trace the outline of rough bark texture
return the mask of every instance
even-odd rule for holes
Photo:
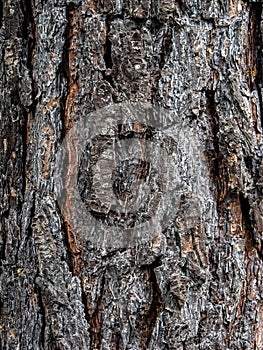
[[[215,349],[263,349],[262,232],[263,228],[262,87],[262,6],[261,1],[200,0],[126,0],[84,1],[48,0],[0,0],[0,129],[0,198],[1,202],[0,235],[1,270],[0,281],[0,343],[2,349],[128,349],[170,350]],[[76,236],[66,218],[62,216],[54,194],[53,174],[58,146],[75,121],[106,105],[126,101],[156,103],[183,116],[190,129],[201,136],[206,148],[204,156],[209,170],[210,187],[206,203],[200,199],[202,219],[186,228],[183,220],[188,213],[187,200],[182,196],[181,210],[166,230],[152,243],[106,253],[90,246],[80,237]]]

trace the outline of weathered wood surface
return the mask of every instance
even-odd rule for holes
[[[117,1],[46,1],[8,0],[0,2],[0,140],[0,196],[1,202],[0,235],[1,271],[0,280],[0,343],[2,349],[150,349],[154,350],[175,349],[263,349],[262,270],[263,193],[262,122],[262,5],[259,1],[199,0]],[[182,197],[180,211],[166,230],[152,242],[106,253],[92,247],[75,234],[66,218],[62,216],[54,194],[54,174],[58,146],[76,121],[109,104],[127,102],[157,103],[162,107],[182,115],[193,134],[199,135],[205,148],[204,158],[209,170],[209,188],[200,201],[201,219],[188,227],[183,223],[190,209],[186,198]]]

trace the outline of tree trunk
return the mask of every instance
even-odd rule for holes
[[[263,229],[262,85],[262,5],[260,1],[208,0],[153,1],[33,0],[0,0],[0,77],[0,180],[1,202],[0,233],[1,272],[0,279],[0,349],[112,349],[156,350],[173,349],[263,349],[262,233]],[[162,224],[154,208],[138,236],[132,242],[137,215],[128,230],[117,211],[91,207],[89,187],[95,184],[86,168],[93,167],[93,178],[100,174],[99,157],[106,152],[103,142],[114,145],[102,131],[108,127],[107,110],[113,117],[126,108],[135,117],[131,132],[127,133],[128,124],[116,122],[118,141],[144,141],[158,146],[168,158],[163,168],[151,170],[150,194],[164,196],[163,182],[168,181]],[[68,175],[72,169],[77,178],[83,202],[87,202],[90,220],[84,230],[85,213],[76,211],[68,195],[59,197],[56,180],[59,176],[76,192],[75,184]],[[136,177],[144,181],[155,158],[155,149],[149,159],[121,164],[129,181]],[[75,141],[84,120],[87,130],[94,130],[85,149],[91,158],[81,158],[82,169],[76,169]],[[158,117],[167,114],[172,121],[174,133],[162,141],[172,140],[176,145],[170,153],[158,140]],[[119,167],[112,190],[125,207],[133,194],[125,190]],[[136,123],[136,113],[147,114],[150,108],[157,124],[152,128],[144,123]],[[117,227],[121,236],[104,245],[106,235]],[[178,172],[176,183],[170,181],[166,166]],[[156,196],[155,206],[159,208],[160,198]],[[103,228],[101,235],[97,226]]]

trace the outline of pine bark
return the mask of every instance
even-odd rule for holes
[[[0,255],[1,259],[0,292],[0,349],[49,349],[126,350],[263,349],[262,270],[263,195],[262,94],[262,5],[260,1],[200,0],[117,1],[8,0],[0,2],[0,201]],[[182,115],[190,130],[201,137],[205,150],[203,157],[208,169],[210,189],[199,199],[202,217],[189,228],[184,226],[184,217],[190,213],[186,198],[182,198],[179,212],[168,227],[155,241],[106,253],[89,245],[82,237],[78,237],[61,212],[54,193],[54,174],[58,147],[76,121],[105,106],[124,102],[152,103]]]

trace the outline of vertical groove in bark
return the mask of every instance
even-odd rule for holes
[[[3,15],[3,0],[0,0],[0,29],[2,27]]]
[[[112,87],[114,90],[115,86],[112,77],[112,69],[113,65],[112,56],[112,44],[109,35],[111,28],[111,17],[108,15],[107,14],[105,22],[106,30],[105,36],[106,34],[104,53],[105,69],[106,67],[105,71],[102,71],[103,77]],[[116,101],[114,94],[113,95],[113,102],[114,100]]]
[[[70,225],[68,222],[64,222],[65,232],[65,245],[67,249],[69,267],[72,272],[74,276],[80,276],[83,263],[82,258],[82,254],[83,254],[81,246],[79,242],[77,241],[75,236]]]
[[[66,38],[65,39],[64,54],[63,67],[65,70],[68,85],[67,88],[67,94],[65,100],[65,108],[63,122],[63,128],[65,133],[71,129],[72,125],[71,115],[73,114],[74,104],[74,98],[77,93],[78,89],[78,81],[77,83],[78,76],[78,72],[76,71],[75,64],[74,60],[75,60],[78,31],[79,31],[78,20],[78,15],[79,11],[77,6],[73,3],[69,3],[66,8],[66,17],[68,22],[66,28],[65,34]]]
[[[69,3],[66,7],[66,15],[67,23],[65,31],[65,42],[63,50],[63,58],[61,68],[63,74],[64,72],[67,82],[67,86],[64,92],[61,100],[62,112],[62,137],[66,135],[73,125],[72,116],[74,113],[74,98],[78,90],[78,73],[75,68],[75,58],[77,50],[77,41],[79,28],[78,24],[79,18],[79,7],[73,3]],[[65,218],[64,223],[64,230],[65,234],[64,238],[69,267],[74,276],[79,276],[82,264],[81,255],[81,247],[77,242],[71,227],[70,222],[69,224]]]
[[[165,30],[162,41],[162,45],[160,55],[159,62],[159,66],[160,72],[161,72],[167,59],[169,56],[172,50],[172,46],[173,28],[176,27],[176,26],[173,20],[171,19],[169,19],[165,25]]]
[[[263,34],[262,32],[263,16],[262,4],[258,2],[251,2],[250,17],[248,36],[247,58],[246,62],[249,72],[250,88],[253,96],[251,100],[253,121],[258,143],[259,145],[262,138],[263,115],[262,94],[263,72],[262,70],[263,54]],[[261,186],[255,182],[255,188],[253,191],[253,199],[248,199],[250,227],[250,231],[252,235],[253,245],[257,250],[258,253],[261,258],[263,257],[262,250],[263,249],[262,242],[262,236],[260,239],[257,232],[262,225],[257,218],[258,216],[258,209],[252,206],[254,201],[262,201],[262,195]],[[248,169],[250,169],[251,176],[255,179],[261,178],[262,175],[259,174],[261,167],[262,159],[259,154],[254,157],[245,157],[246,165]]]
[[[263,50],[262,45],[262,31],[261,27],[262,19],[262,5],[259,3],[250,3],[250,17],[249,26],[247,36],[247,45],[245,57],[245,62],[247,66],[247,72],[246,77],[251,91],[257,91],[258,99],[253,95],[252,102],[252,110],[253,114],[255,131],[259,140],[261,136],[260,127],[258,124],[258,116],[260,116],[259,121],[261,122],[261,126],[263,125],[262,100],[262,54]]]
[[[258,112],[261,117],[261,125],[263,125],[263,118],[262,95],[263,71],[262,65],[263,67],[263,35],[262,30],[263,22],[262,11],[263,13],[262,4],[258,2],[259,3],[251,3],[251,10],[250,25],[251,45],[249,48],[251,53],[253,65],[251,68],[252,79],[254,79],[259,98],[259,105],[260,109]]]
[[[163,23],[159,22],[158,20],[152,21],[152,26],[151,30],[154,32],[159,30],[164,27],[161,46],[158,60],[158,64],[159,68],[156,73],[155,82],[152,87],[152,100],[155,101],[160,101],[161,99],[159,95],[158,89],[158,85],[162,75],[162,71],[167,60],[172,51],[172,41],[174,33],[175,30],[176,32],[177,25],[173,20],[172,18],[169,18],[167,22],[163,24]]]
[[[143,350],[147,350],[152,337],[153,332],[157,322],[160,311],[161,312],[163,297],[162,299],[162,294],[158,283],[154,269],[161,265],[161,258],[159,258],[149,265],[148,269],[149,277],[149,282],[151,283],[152,297],[151,303],[148,311],[144,315],[143,319],[137,321],[138,329],[142,329],[141,340],[140,348]]]
[[[90,337],[91,341],[90,343],[91,349],[101,349],[103,336],[102,334],[103,320],[102,316],[103,314],[103,303],[102,303],[104,296],[105,278],[106,277],[102,276],[100,287],[100,292],[95,309],[89,318],[90,328]]]
[[[46,322],[46,315],[45,305],[43,301],[43,298],[41,294],[41,289],[38,287],[40,286],[35,285],[34,291],[37,297],[37,300],[39,308],[39,312],[41,316],[41,321],[42,323],[40,332],[39,337],[39,341],[44,350],[45,349],[46,349],[45,330],[47,325]]]
[[[251,221],[250,214],[251,216],[251,209],[250,207],[248,198],[245,198],[243,194],[241,193],[240,192],[239,199],[239,204],[241,209],[242,221],[242,226],[244,234],[243,235],[245,239],[246,249],[248,255],[255,245],[255,243],[253,240],[253,227]]]
[[[22,135],[24,139],[24,155],[22,160],[24,165],[24,187],[23,192],[25,196],[28,177],[27,169],[29,152],[28,153],[28,148],[30,140],[30,131],[31,120],[29,119],[34,119],[36,104],[36,100],[35,85],[33,75],[33,61],[36,48],[37,38],[36,27],[34,22],[33,11],[33,1],[21,1],[21,4],[24,18],[23,19],[23,35],[25,43],[24,44],[27,49],[26,62],[26,66],[28,70],[29,81],[30,87],[30,105],[24,108],[25,123]]]

